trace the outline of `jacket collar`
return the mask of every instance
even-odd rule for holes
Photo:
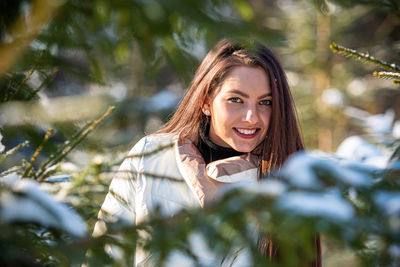
[[[177,138],[175,146],[175,151],[178,168],[187,184],[198,200],[201,207],[205,206],[212,202],[217,196],[217,194],[221,186],[232,183],[245,183],[257,181],[257,157],[250,153],[243,155],[220,160],[212,162],[206,165],[200,153],[191,140],[187,139],[182,140]]]

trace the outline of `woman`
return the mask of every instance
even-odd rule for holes
[[[243,182],[253,182],[267,176],[272,170],[281,166],[290,154],[303,149],[303,144],[296,118],[293,101],[285,74],[279,62],[270,50],[260,44],[256,44],[255,49],[249,49],[224,38],[219,42],[214,49],[209,52],[198,69],[189,89],[171,120],[157,133],[144,137],[135,145],[122,165],[120,175],[112,180],[109,192],[99,214],[99,220],[95,228],[95,235],[106,232],[104,221],[116,218],[126,220],[131,223],[141,223],[158,206],[163,216],[173,216],[183,208],[205,206],[214,200],[218,191],[224,183]],[[265,237],[261,245],[263,251],[272,259],[278,255],[273,242]],[[136,251],[136,261],[138,265],[148,263],[150,256],[140,251]],[[320,241],[316,236],[314,245],[317,257],[311,266],[320,266]],[[239,265],[240,258],[232,263]]]

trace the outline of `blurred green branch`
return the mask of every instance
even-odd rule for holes
[[[24,143],[19,144],[13,148],[10,149],[4,153],[0,154],[0,163],[4,160],[9,156],[10,156],[22,148],[28,145],[29,145],[29,141],[25,140],[27,141],[22,142]]]
[[[376,71],[372,74],[376,77],[383,79],[388,79],[393,80],[393,83],[398,84],[400,83],[400,72],[381,72],[376,72]]]
[[[109,116],[110,116],[115,109],[112,105],[100,118],[96,120],[86,124],[78,133],[73,135],[73,137],[66,141],[59,150],[48,158],[39,168],[36,175],[35,175],[40,183],[50,174],[46,171],[49,167],[58,163],[74,148],[91,132],[103,121]]]
[[[167,149],[171,148],[175,145],[174,143],[170,143],[170,144],[160,146],[153,150],[139,154],[129,155],[124,158],[137,158],[144,157],[155,154]],[[119,164],[123,162],[119,162],[115,164]]]
[[[363,53],[356,51],[358,50],[348,48],[337,44],[334,41],[330,46],[331,50],[335,53],[358,60],[358,61],[370,63],[378,66],[382,68],[391,71],[389,72],[376,72],[378,71],[373,72],[373,76],[383,79],[392,79],[394,84],[400,84],[400,65],[393,63],[389,63],[383,60],[380,60],[372,56],[367,53]]]
[[[8,70],[23,53],[23,52],[28,46],[46,27],[45,27],[54,17],[62,1],[34,0],[31,4],[29,11],[19,17],[10,31],[10,38],[11,42],[3,43],[0,44],[0,58],[2,59],[0,62],[0,77]]]
[[[6,101],[8,100],[12,100],[13,98],[19,94],[22,88],[30,78],[35,70],[35,68],[32,68],[25,76],[25,78],[20,83],[16,89],[12,94]]]
[[[42,142],[36,150],[31,158],[30,162],[24,173],[22,174],[22,178],[28,177],[31,173],[33,174],[35,173],[31,171],[34,164],[39,154],[43,148],[44,145],[48,140],[53,133],[54,130],[53,129],[49,129],[43,139]],[[32,177],[35,179],[36,179],[36,177]]]
[[[31,93],[28,97],[28,99],[32,99],[45,85],[49,83],[49,82],[54,76],[58,71],[58,68],[55,67],[52,72],[50,72],[39,86],[31,92]]]
[[[358,50],[348,48],[337,44],[333,42],[330,46],[331,50],[335,53],[358,60],[362,62],[366,62],[374,64],[382,68],[395,72],[400,72],[400,66],[395,64],[396,63],[389,63],[385,61],[377,59],[374,57],[369,55],[369,53],[363,53],[356,51]]]

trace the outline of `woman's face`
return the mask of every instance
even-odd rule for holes
[[[238,66],[234,68],[223,82],[214,98],[203,106],[203,111],[207,109],[211,111],[211,119],[209,137],[215,144],[226,147],[230,147],[240,152],[250,152],[264,140],[268,129],[272,110],[272,99],[270,86],[267,75],[263,69],[259,67]]]

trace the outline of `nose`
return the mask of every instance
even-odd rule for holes
[[[244,116],[244,121],[248,122],[252,124],[254,124],[258,122],[259,118],[258,112],[256,107],[252,106],[248,106],[246,110]]]

